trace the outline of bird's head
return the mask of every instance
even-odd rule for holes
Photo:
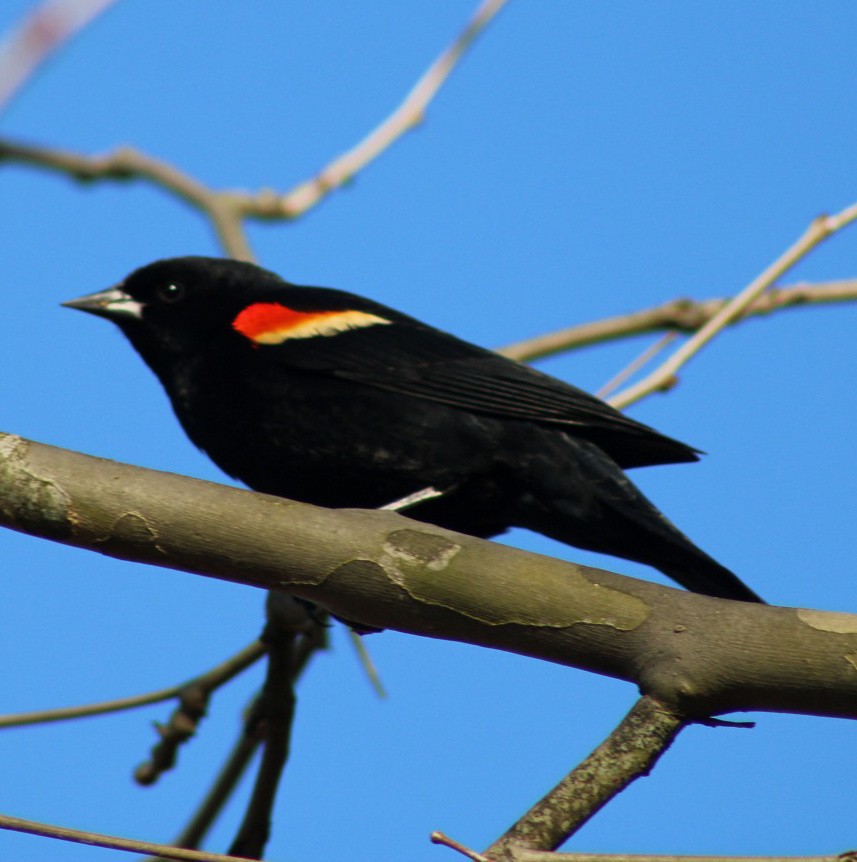
[[[151,366],[157,353],[164,357],[198,353],[213,347],[221,349],[269,346],[315,338],[392,322],[392,317],[405,318],[368,300],[335,290],[291,285],[272,272],[247,262],[205,257],[184,257],[158,261],[136,270],[116,286],[66,302],[66,306],[112,320],[123,331]]]

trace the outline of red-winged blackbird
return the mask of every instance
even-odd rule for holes
[[[116,287],[65,304],[113,320],[160,379],[188,436],[226,472],[256,490],[323,506],[373,508],[405,499],[427,487],[442,493],[409,505],[407,516],[480,537],[494,536],[513,526],[525,527],[569,544],[650,564],[692,591],[744,601],[762,601],[732,573],[694,546],[631,483],[621,468],[699,460],[697,451],[630,419],[582,391],[528,367],[461,340],[375,302],[342,291],[291,285],[272,273],[247,263],[198,256],[159,261],[135,271]]]

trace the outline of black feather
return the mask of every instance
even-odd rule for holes
[[[228,473],[261,491],[330,507],[378,507],[433,485],[446,493],[408,509],[408,516],[478,536],[491,537],[512,526],[527,527],[569,544],[650,564],[693,591],[750,602],[761,600],[733,574],[695,546],[642,495],[620,468],[697,460],[698,451],[629,418],[585,392],[538,371],[461,340],[378,303],[340,291],[292,285],[251,264],[206,258],[182,258],[157,262],[132,273],[119,288],[75,300],[70,305],[114,320],[160,379],[188,436]]]

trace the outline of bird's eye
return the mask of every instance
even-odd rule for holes
[[[185,294],[185,289],[183,285],[176,283],[170,283],[158,288],[157,293],[158,299],[165,303],[173,304],[181,300]]]

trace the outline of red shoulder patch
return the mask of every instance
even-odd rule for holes
[[[279,303],[254,303],[239,313],[233,322],[233,327],[244,336],[258,344],[278,344],[290,339],[299,339],[334,335],[349,330],[375,325],[384,325],[393,322],[374,314],[353,310],[345,310],[306,312],[297,311]]]

